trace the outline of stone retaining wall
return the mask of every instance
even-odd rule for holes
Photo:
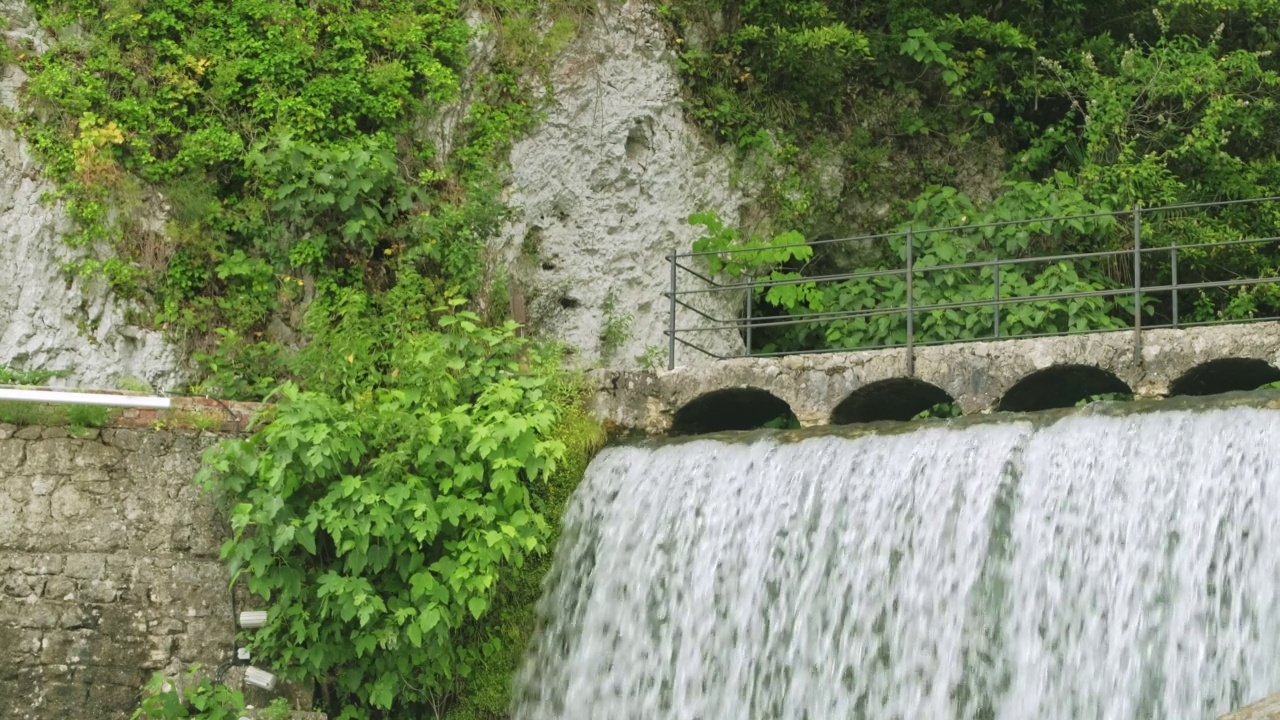
[[[18,427],[0,424],[0,718],[15,720],[112,720],[130,717],[141,687],[154,670],[177,673],[193,662],[214,668],[229,657],[234,633],[226,572],[217,554],[227,531],[210,502],[192,482],[203,451],[219,438],[207,432],[122,429],[71,431],[65,428]]]

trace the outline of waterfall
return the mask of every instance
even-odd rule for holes
[[[1280,688],[1280,459],[1280,411],[1234,408],[1112,416],[1077,414],[1051,422],[1011,421],[853,437],[769,435],[739,442],[721,438],[606,449],[594,462],[569,509],[541,610],[544,621],[516,687],[515,720],[1151,720],[1210,718]]]

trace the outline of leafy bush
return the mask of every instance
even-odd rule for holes
[[[316,338],[302,358],[316,369],[307,388],[285,384],[268,422],[249,439],[231,442],[209,455],[203,481],[228,507],[235,536],[222,548],[235,573],[247,575],[249,589],[270,602],[269,623],[251,640],[256,656],[272,659],[284,676],[314,680],[337,718],[369,717],[376,708],[408,717],[428,706],[438,707],[453,694],[455,682],[473,676],[484,657],[484,648],[458,642],[495,602],[504,567],[520,568],[531,555],[544,551],[551,529],[533,499],[565,453],[565,444],[552,436],[563,410],[554,399],[558,362],[514,335],[515,324],[486,329],[458,298],[428,310],[419,302],[430,281],[408,275],[386,296],[346,291],[331,306],[314,309]]]
[[[132,720],[176,720],[182,718],[194,720],[238,720],[246,714],[246,703],[242,693],[220,684],[201,674],[199,666],[193,666],[181,681],[167,677],[161,673],[155,673],[144,689],[141,703],[132,716]],[[287,715],[287,706],[283,700],[277,700],[259,716],[266,720],[283,720]]]

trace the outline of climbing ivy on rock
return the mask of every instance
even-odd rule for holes
[[[467,296],[479,291],[481,244],[502,217],[496,173],[502,151],[532,118],[527,87],[538,69],[506,66],[510,58],[546,58],[540,34],[525,32],[521,54],[510,47],[474,77],[464,98],[461,78],[474,34],[456,0],[228,0],[35,0],[32,7],[54,40],[43,54],[28,46],[18,57],[30,77],[23,92],[30,110],[19,118],[20,128],[41,156],[77,226],[69,242],[88,251],[70,270],[107,279],[118,293],[136,298],[155,310],[145,321],[191,340],[198,359],[212,375],[210,391],[259,397],[279,376],[280,335],[266,333],[273,318],[287,317],[318,295],[343,286],[381,290],[394,284],[398,263],[408,262],[415,271],[443,278]],[[433,133],[432,117],[454,103],[461,118],[450,138]],[[492,7],[494,22],[522,21],[535,9],[514,1]]]

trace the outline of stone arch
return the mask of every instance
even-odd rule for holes
[[[691,435],[733,430],[749,430],[763,427],[768,423],[781,419],[788,424],[794,422],[795,416],[787,402],[764,390],[752,387],[720,389],[700,395],[682,406],[675,412],[670,432],[674,435]]]
[[[943,389],[925,381],[913,378],[891,378],[870,383],[853,391],[832,410],[830,422],[839,425],[889,420],[905,421],[938,404],[954,402],[954,398]]]
[[[1236,357],[1215,359],[1196,365],[1181,375],[1170,384],[1169,396],[1194,396],[1218,394],[1228,392],[1253,390],[1263,385],[1280,380],[1280,369],[1261,359]]]
[[[1075,406],[1080,401],[1092,396],[1113,393],[1132,394],[1131,388],[1111,372],[1089,365],[1063,364],[1044,368],[1022,378],[1007,391],[999,403],[998,409],[1002,411],[1025,412]]]

